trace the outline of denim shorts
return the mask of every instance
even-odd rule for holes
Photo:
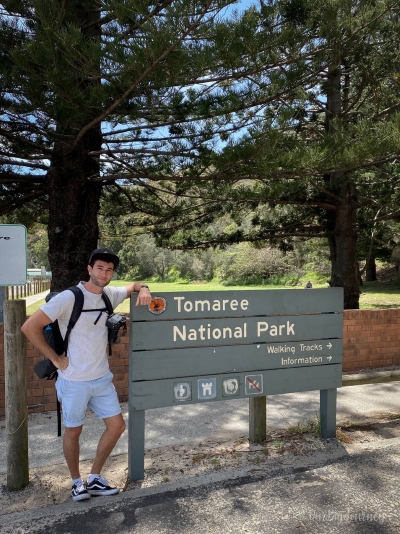
[[[58,399],[62,404],[63,419],[65,427],[77,427],[82,426],[85,420],[87,407],[91,408],[98,418],[101,419],[112,417],[121,413],[121,409],[116,391],[112,381],[113,375],[110,370],[106,375],[96,380],[88,381],[72,381],[66,380],[59,376],[56,381],[56,387]]]

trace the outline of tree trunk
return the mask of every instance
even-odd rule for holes
[[[335,227],[329,238],[331,258],[331,287],[344,287],[344,309],[359,309],[359,276],[355,266],[357,235],[354,223],[355,213],[351,206],[339,206],[335,214]]]
[[[356,213],[354,205],[357,201],[356,197],[357,193],[350,176],[339,173],[333,173],[325,175],[325,181],[328,188],[336,197],[336,210],[327,213],[327,219],[328,239],[330,247],[331,271],[331,278],[330,283],[331,287],[344,287],[344,309],[359,309],[359,275],[357,266],[356,255],[357,233],[355,229]],[[327,107],[329,111],[326,115],[326,123],[325,127],[327,135],[331,138],[332,150],[335,150],[336,121],[340,118],[342,107],[340,57],[334,58],[337,63],[329,69],[327,82]]]
[[[98,158],[89,156],[90,151],[97,151],[101,149],[102,142],[101,125],[94,127],[82,138],[75,148],[72,148],[76,134],[98,114],[101,108],[100,102],[96,109],[90,96],[93,85],[100,84],[100,64],[99,60],[88,69],[77,69],[76,87],[81,88],[81,101],[88,99],[87,106],[80,105],[76,117],[67,116],[63,113],[62,96],[60,100],[60,117],[56,127],[57,140],[54,145],[50,168],[48,172],[49,210],[48,236],[49,240],[49,260],[52,272],[52,291],[64,289],[80,281],[88,279],[87,266],[90,254],[97,246],[99,232],[97,220],[102,184],[90,181],[91,177],[99,175],[100,167]],[[64,13],[64,24],[70,23],[79,28],[83,37],[92,47],[95,43],[100,48],[101,27],[99,23],[98,4],[96,0],[81,0]],[[99,77],[93,77],[93,69],[98,72]]]
[[[377,280],[377,275],[375,257],[371,256],[367,258],[366,267],[366,281],[368,282],[372,282]]]
[[[49,201],[49,222],[48,226],[49,248],[49,260],[52,272],[52,291],[64,289],[82,280],[88,280],[87,265],[90,254],[97,246],[99,232],[97,218],[99,207],[101,188],[101,184],[92,182],[87,178],[99,172],[98,162],[86,155],[89,149],[98,150],[101,143],[100,137],[92,133],[89,144],[87,139],[82,142],[76,150],[71,151],[60,143],[54,150],[51,166],[48,173]]]

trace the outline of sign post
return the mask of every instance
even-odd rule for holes
[[[130,372],[129,397],[130,428],[129,443],[129,480],[137,480],[144,477],[144,430],[145,410],[155,408],[242,398],[250,398],[250,439],[262,442],[265,431],[260,420],[266,418],[266,411],[260,408],[268,395],[305,391],[320,390],[320,412],[323,438],[334,437],[336,432],[336,388],[342,385],[343,288],[307,290],[261,290],[209,292],[165,293],[155,298],[149,308],[131,305]]]
[[[29,484],[28,441],[27,402],[26,374],[26,339],[21,331],[21,327],[26,317],[26,305],[25,300],[12,300],[5,302],[5,286],[12,285],[25,285],[27,280],[26,228],[21,225],[0,225],[0,322],[4,322],[4,347],[5,389],[6,397],[5,406],[7,442],[7,488],[11,491],[19,490]]]
[[[4,286],[0,286],[0,323],[3,323],[4,321],[4,303],[6,299],[6,287]]]

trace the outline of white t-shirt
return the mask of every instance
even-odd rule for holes
[[[84,310],[100,310],[106,307],[101,295],[87,291],[82,282],[77,285],[82,290],[84,297],[83,310],[74,328],[70,332],[68,343],[68,352],[69,364],[66,370],[58,372],[62,378],[72,381],[82,381],[95,380],[105,375],[109,370],[107,351],[108,330],[106,326],[107,312],[94,311],[86,313]],[[66,290],[53,297],[49,302],[41,306],[41,310],[53,321],[58,320],[61,334],[64,339],[75,300],[74,294],[70,291]],[[110,299],[113,310],[128,296],[125,287],[107,287],[103,290]]]

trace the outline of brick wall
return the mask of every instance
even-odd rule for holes
[[[343,371],[350,371],[371,368],[375,368],[391,366],[395,366],[400,364],[400,309],[394,309],[364,310],[345,310],[344,315],[343,352]]]
[[[389,309],[385,310],[345,310],[344,315],[343,354],[343,372],[370,368],[375,368],[400,365],[400,309]],[[27,346],[27,383],[29,412],[51,411],[56,409],[54,382],[37,379],[33,371],[34,364],[42,358],[40,354],[28,341]],[[113,353],[110,359],[110,366],[114,376],[114,382],[121,402],[128,401],[129,329],[129,324],[128,329],[113,347]],[[0,417],[4,417],[5,405],[4,378],[4,357],[3,324],[0,324]],[[32,407],[37,404],[41,406]]]
[[[34,348],[30,342],[27,342],[27,400],[29,408],[29,413],[51,411],[56,409],[56,398],[54,384],[53,380],[49,381],[38,379],[34,372],[34,365],[44,357]],[[128,400],[128,368],[129,364],[128,360],[129,348],[129,325],[127,321],[127,329],[124,334],[118,338],[117,342],[112,349],[112,356],[109,357],[110,367],[114,375],[114,383],[119,395],[120,401],[124,402]],[[3,324],[0,323],[0,417],[5,417],[5,396],[4,373],[4,333]]]

